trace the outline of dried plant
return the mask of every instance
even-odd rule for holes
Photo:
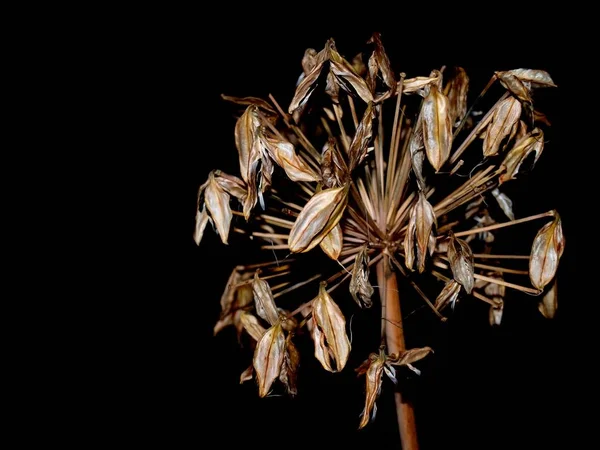
[[[358,308],[369,308],[378,301],[372,297],[378,286],[382,319],[381,344],[356,371],[366,377],[365,404],[359,428],[365,427],[376,413],[376,401],[382,386],[383,372],[396,383],[395,366],[405,366],[418,373],[417,362],[433,351],[430,347],[405,349],[397,274],[411,286],[440,321],[461,298],[471,296],[489,305],[491,325],[501,324],[506,288],[539,297],[539,308],[544,317],[553,318],[557,307],[556,270],[565,244],[558,212],[552,211],[515,219],[512,200],[502,191],[504,183],[520,178],[542,156],[546,118],[533,107],[535,89],[555,86],[548,72],[523,68],[495,73],[475,102],[480,101],[497,81],[501,95],[487,112],[477,114],[467,103],[469,77],[462,67],[433,69],[429,75],[410,78],[393,71],[378,33],[367,42],[369,49],[350,61],[341,56],[331,38],[320,52],[309,48],[301,61],[303,70],[287,112],[271,95],[268,99],[222,97],[241,108],[235,127],[235,143],[239,156],[240,178],[215,170],[200,188],[194,240],[199,245],[209,221],[227,245],[230,231],[264,241],[261,248],[277,254],[276,260],[234,268],[221,299],[222,312],[214,333],[230,325],[253,342],[252,365],[241,375],[240,382],[255,378],[261,398],[280,388],[295,396],[300,355],[293,341],[308,333],[314,342],[314,355],[327,372],[343,371],[351,351],[347,322],[338,303],[344,302],[343,290],[348,289]],[[494,248],[494,234],[522,223],[549,218],[533,239],[530,254],[506,254]],[[397,392],[396,401],[403,449],[417,448],[412,409]],[[437,298],[429,298],[420,286],[425,282],[437,286]],[[495,202],[508,220],[490,214],[487,202]],[[522,277],[520,282],[505,281],[505,275]],[[528,271],[511,267],[529,261]]]

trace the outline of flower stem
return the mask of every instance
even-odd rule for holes
[[[390,269],[389,258],[387,257],[379,261],[376,266],[377,277],[382,307],[383,318],[385,318],[385,335],[388,354],[394,353],[398,355],[401,351],[406,350],[403,330],[397,279],[395,272]],[[414,412],[412,405],[404,400],[401,393],[397,391],[395,395],[396,410],[402,450],[418,450],[416,426]]]

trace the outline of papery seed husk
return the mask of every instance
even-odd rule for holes
[[[276,136],[269,136],[262,134],[261,139],[267,150],[269,155],[286,173],[290,180],[295,181],[318,181],[318,177],[310,167],[295,152],[293,144]]]
[[[374,292],[374,289],[369,281],[369,258],[367,248],[365,245],[356,256],[349,288],[349,290],[353,298],[361,308],[369,308],[372,306],[372,302],[371,298]]]
[[[362,119],[357,129],[348,151],[350,162],[350,171],[362,162],[367,154],[369,144],[372,137],[372,128],[374,113],[373,104],[369,102]]]
[[[491,121],[486,130],[483,146],[483,153],[484,157],[496,155],[500,149],[500,145],[505,138],[511,134],[521,115],[522,109],[521,103],[515,97],[508,97],[499,104],[495,109]]]
[[[320,287],[319,295],[313,302],[312,318],[314,326],[313,331],[313,335],[315,347],[315,356],[321,363],[325,369],[331,372],[338,372],[342,370],[347,362],[351,347],[346,331],[346,321],[340,309],[327,292],[323,283]]]
[[[269,393],[272,383],[279,376],[284,357],[285,347],[285,338],[284,333],[280,324],[276,324],[267,330],[256,347],[253,359],[253,364],[259,389],[259,396],[264,397]]]
[[[522,102],[528,104],[532,104],[532,101],[529,90],[525,85],[518,77],[514,75],[509,72],[496,72],[496,75],[499,79],[502,85],[507,89],[514,95]]]
[[[534,165],[541,155],[544,147],[544,137],[543,132],[538,128],[536,128],[517,142],[513,148],[508,152],[502,164],[506,171],[499,178],[500,184],[515,178],[518,174],[521,166],[531,152],[535,152]]]
[[[531,87],[535,88],[544,87],[556,87],[548,72],[543,70],[529,69],[515,69],[508,71],[508,73],[515,76],[521,81],[525,83],[530,83]]]
[[[239,156],[240,172],[243,179],[247,184],[251,184],[251,173],[256,172],[260,157],[260,145],[257,138],[257,131],[260,126],[260,121],[256,112],[256,107],[250,104],[243,114],[237,121],[235,127],[235,142]]]
[[[471,293],[474,283],[473,253],[472,252],[469,245],[464,241],[455,237],[453,233],[451,233],[448,248],[448,260],[455,280],[460,283],[468,294]]]
[[[204,194],[205,204],[208,209],[223,243],[227,244],[230,225],[232,218],[232,214],[229,202],[230,198],[229,194],[223,190],[219,184],[216,181],[212,172],[209,176],[209,182]]]
[[[370,420],[375,418],[377,409],[375,402],[380,395],[382,383],[382,377],[385,361],[385,357],[376,357],[378,358],[368,360],[369,365],[366,371],[366,393],[365,406],[362,413],[361,421],[359,425],[359,429],[363,428],[368,424]]]
[[[308,251],[320,243],[323,238],[337,225],[342,217],[345,208],[347,204],[348,195],[348,187],[331,188],[323,190],[315,194],[304,207],[297,218],[289,234],[288,245],[291,252],[295,253]]]
[[[501,320],[502,322],[504,304],[503,300],[499,299],[499,305],[497,306],[491,305],[489,311],[489,321],[491,326],[497,326],[501,325]]]
[[[205,228],[210,218],[206,210],[206,205],[203,205],[202,212],[198,209],[196,213],[195,230],[194,228],[193,238],[197,246],[199,246],[202,239]]]
[[[286,337],[286,344],[284,358],[280,373],[279,378],[286,388],[287,393],[291,396],[297,395],[297,371],[300,361],[300,355],[292,340],[292,335],[291,334]]]
[[[437,311],[441,311],[443,309],[449,304],[455,303],[457,299],[462,285],[453,279],[448,281],[436,299],[434,306]]]
[[[453,126],[458,126],[459,122],[466,115],[467,109],[467,98],[469,83],[469,78],[462,67],[455,67],[453,78],[449,81],[444,90],[444,94],[448,97],[449,103],[449,115]]]
[[[279,321],[279,314],[276,307],[271,289],[267,282],[259,278],[259,271],[256,271],[252,286],[257,314],[271,325],[273,325]]]
[[[503,193],[496,187],[492,192],[492,194],[496,199],[500,207],[507,217],[511,220],[516,220],[513,212],[513,203],[511,199],[507,195]]]
[[[533,242],[532,247],[529,266],[529,270],[530,280],[533,286],[541,290],[554,278],[558,267],[559,260],[564,250],[565,242],[560,217],[555,211],[555,217],[553,221],[546,224],[539,230]]]
[[[451,119],[449,115],[449,105],[448,98],[438,90],[437,85],[432,85],[428,94],[423,102],[422,110],[423,126],[423,135],[427,158],[436,171],[439,171],[449,157],[452,140],[452,126]]]

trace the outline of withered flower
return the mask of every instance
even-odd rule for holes
[[[289,395],[297,395],[301,339],[313,338],[315,357],[327,372],[341,372],[347,365],[352,347],[351,317],[376,303],[381,307],[381,323],[371,333],[383,342],[379,352],[371,353],[358,371],[366,376],[366,397],[360,427],[364,427],[375,414],[384,372],[393,381],[401,382],[394,367],[404,366],[418,373],[413,364],[433,351],[428,347],[405,351],[401,306],[403,289],[414,289],[427,308],[418,310],[444,321],[450,305],[468,308],[471,298],[489,305],[489,324],[501,325],[504,308],[511,309],[510,289],[533,295],[544,317],[553,318],[557,309],[556,274],[565,243],[560,217],[554,210],[525,217],[517,217],[519,197],[509,198],[501,185],[507,181],[517,184],[544,152],[544,131],[551,122],[534,105],[535,89],[556,87],[550,75],[542,70],[521,68],[495,72],[476,101],[494,96],[487,111],[480,111],[467,104],[470,80],[464,68],[443,66],[409,78],[392,65],[378,32],[365,41],[367,51],[349,60],[338,51],[332,38],[319,50],[308,48],[298,66],[299,76],[290,80],[290,105],[285,110],[272,95],[268,99],[222,96],[240,112],[233,128],[240,172],[231,176],[215,169],[199,187],[192,238],[199,247],[211,226],[225,244],[241,236],[260,243],[269,262],[236,266],[221,299],[221,313],[214,332],[233,325],[240,341],[253,351],[252,365],[241,374],[240,383],[255,378],[261,398],[281,389]],[[515,254],[496,249],[503,241],[494,237],[506,228],[552,216],[532,240],[531,253]],[[408,449],[414,436],[414,423],[403,423],[402,440]],[[441,282],[424,290],[420,286],[430,280]],[[347,290],[353,300],[344,301],[341,290]],[[529,270],[516,266],[527,259]]]

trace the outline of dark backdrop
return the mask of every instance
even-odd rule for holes
[[[169,287],[150,303],[152,322],[146,325],[152,354],[156,354],[148,396],[142,395],[141,409],[151,411],[152,419],[144,429],[146,436],[161,435],[196,446],[214,442],[226,447],[259,446],[264,448],[396,445],[397,435],[391,384],[385,381],[377,419],[364,430],[356,431],[364,399],[364,379],[357,380],[353,369],[372,349],[362,349],[341,374],[330,374],[318,367],[310,350],[302,355],[298,398],[274,397],[259,400],[254,382],[239,385],[239,376],[252,360],[247,350],[239,350],[232,327],[213,338],[212,329],[219,316],[219,298],[233,265],[251,258],[251,247],[224,246],[209,227],[199,248],[192,241],[197,189],[214,167],[237,175],[237,157],[233,139],[235,108],[220,99],[220,94],[263,96],[272,93],[285,107],[289,103],[301,68],[300,62],[306,47],[321,48],[329,36],[334,38],[341,53],[350,58],[377,27],[290,30],[282,23],[257,28],[241,23],[223,25],[215,32],[170,24],[156,29],[151,42],[149,71],[156,87],[147,106],[156,115],[151,125],[160,129],[159,165],[164,158],[165,166],[152,176],[169,192],[176,186],[177,198],[169,202],[169,218],[159,219],[175,225],[176,235],[168,237],[175,252],[164,264],[170,267]],[[573,287],[575,237],[571,231],[574,217],[568,189],[561,179],[570,162],[564,158],[566,132],[562,125],[563,70],[559,59],[542,43],[543,51],[530,50],[536,46],[525,39],[489,39],[483,44],[470,34],[441,36],[433,45],[396,29],[380,30],[394,69],[410,76],[425,75],[442,65],[460,65],[466,69],[473,82],[482,88],[494,71],[524,67],[548,70],[559,87],[542,95],[543,110],[553,123],[543,155],[532,174],[512,189],[519,217],[556,208],[561,213],[567,244],[559,272],[559,311],[555,321],[547,321],[538,313],[536,299],[508,291],[503,326],[491,329],[487,322],[487,308],[475,302],[463,302],[446,325],[430,319],[424,309],[406,322],[408,345],[431,345],[436,353],[420,364],[423,373],[419,378],[403,372],[401,381],[414,401],[422,449],[479,447],[483,448],[554,448],[562,427],[566,369],[556,362],[563,342],[562,322]],[[151,290],[157,280],[147,279]]]

